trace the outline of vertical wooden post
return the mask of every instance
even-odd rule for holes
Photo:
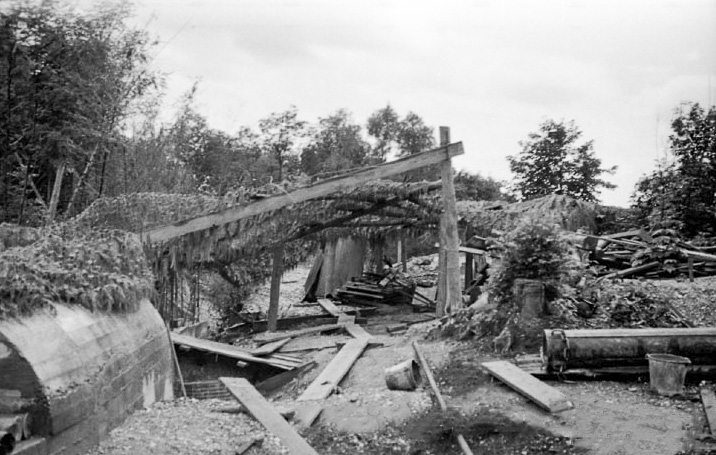
[[[402,242],[402,241],[400,238],[397,241],[397,253],[396,262],[401,263],[399,262],[403,262]]]
[[[58,168],[56,174],[52,193],[50,202],[49,211],[48,217],[50,222],[54,221],[56,214],[64,175],[66,166],[63,161]]]
[[[384,244],[384,239],[381,237],[375,237],[373,240],[373,257],[374,273],[379,274],[382,272],[383,266]]]
[[[398,239],[398,251],[399,259],[402,263],[402,271],[407,274],[407,265],[408,255],[405,247],[405,243],[402,237]]]
[[[473,275],[474,275],[473,269],[474,261],[474,255],[471,253],[465,253],[466,255],[465,263],[464,284],[464,289],[467,289],[470,285],[473,279],[474,279]]]
[[[459,267],[459,242],[458,235],[456,201],[451,160],[448,159],[441,164],[441,173],[444,209],[440,224],[440,250],[444,259],[441,262],[439,272],[443,279],[439,280],[438,295],[439,299],[436,306],[436,314],[439,318],[446,313],[461,307],[461,297]],[[448,127],[439,127],[441,147],[450,143],[450,131]],[[444,291],[439,287],[442,280]]]
[[[273,251],[272,270],[272,274],[270,290],[270,297],[268,313],[268,332],[275,332],[277,329],[277,324],[279,304],[280,285],[283,269],[284,248],[282,244],[280,244],[275,247]]]

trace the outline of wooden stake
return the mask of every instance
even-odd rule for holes
[[[187,398],[187,394],[183,377],[176,352],[175,346],[171,337],[171,333],[169,329],[168,325],[165,325],[167,332],[171,348],[171,352],[174,363],[178,377],[179,377],[182,394],[184,398]]]
[[[51,195],[48,218],[50,222],[54,221],[56,214],[60,194],[64,175],[66,166],[64,162],[61,163],[56,172],[53,190]]]
[[[273,251],[273,265],[270,292],[270,299],[268,313],[268,325],[267,330],[274,333],[277,329],[277,325],[280,291],[280,283],[283,271],[283,267],[284,249],[283,245],[277,245]]]
[[[439,405],[442,411],[447,410],[447,406],[441,394],[428,363],[420,350],[416,341],[412,341],[412,345],[415,355],[417,358],[421,367],[422,371],[427,379],[435,395]]]

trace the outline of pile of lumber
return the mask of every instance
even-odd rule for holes
[[[392,305],[405,304],[412,304],[415,289],[415,285],[408,284],[395,278],[393,274],[386,276],[368,273],[364,273],[360,278],[353,278],[347,282],[344,286],[338,289],[336,297],[344,304],[351,305],[362,305],[380,303]]]
[[[585,236],[581,247],[589,253],[589,259],[605,267],[604,276],[608,278],[641,277],[652,278],[687,276],[691,279],[695,276],[706,276],[716,274],[716,255],[709,253],[714,247],[698,247],[680,240],[673,230],[665,229],[657,230],[651,233],[638,229],[605,236]]]

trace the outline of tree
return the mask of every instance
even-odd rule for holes
[[[601,168],[601,160],[594,155],[592,140],[580,145],[576,143],[583,134],[572,121],[568,123],[548,120],[541,124],[537,133],[529,133],[529,141],[520,141],[522,151],[516,156],[508,156],[510,168],[516,177],[513,187],[514,193],[522,200],[528,200],[554,193],[563,194],[590,202],[596,202],[599,188],[614,188],[616,186],[600,178],[605,174],[613,174],[617,167]]]
[[[321,173],[329,173],[351,169],[363,166],[370,163],[370,145],[363,139],[361,126],[353,123],[350,113],[346,110],[342,109],[327,117],[319,119],[318,125],[310,134],[310,141],[301,154],[301,170],[308,175],[315,175]]]
[[[633,205],[640,214],[642,222],[652,225],[667,223],[676,223],[682,234],[691,237],[701,234],[716,235],[716,106],[711,106],[707,112],[697,103],[686,103],[677,108],[671,126],[673,132],[669,138],[672,161],[660,163],[656,171],[640,179],[632,197]]]
[[[298,119],[298,114],[296,106],[292,106],[288,110],[278,113],[273,113],[264,119],[260,120],[259,127],[261,134],[262,147],[265,154],[272,157],[275,161],[277,171],[276,175],[278,183],[284,180],[284,167],[293,160],[297,164],[299,160],[295,159],[298,153],[297,152],[298,140],[305,135],[306,122]]]
[[[107,159],[122,148],[122,123],[132,111],[132,103],[155,87],[157,79],[153,73],[147,71],[148,53],[152,45],[144,32],[125,26],[125,20],[131,12],[126,3],[102,4],[86,14],[79,13],[59,1],[45,0],[39,3],[31,2],[14,3],[0,13],[0,124],[0,194],[15,194],[17,199],[2,198],[1,203],[0,221],[22,222],[24,207],[34,200],[52,214],[54,206],[72,206],[81,191],[90,191],[95,197],[104,191]],[[60,193],[64,194],[63,202],[58,205]]]
[[[466,171],[459,171],[455,176],[454,183],[457,200],[469,200],[478,201],[485,200],[489,201],[506,200],[510,201],[512,198],[503,192],[503,183],[495,180],[489,177],[485,178],[478,174],[473,174]]]
[[[399,126],[399,119],[397,114],[391,106],[387,105],[386,107],[378,110],[369,117],[367,124],[367,133],[376,140],[376,144],[372,151],[372,158],[380,162],[384,162],[388,154],[391,152],[393,144],[396,140]]]

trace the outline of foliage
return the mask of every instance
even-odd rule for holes
[[[508,202],[514,202],[513,198],[503,192],[503,183],[495,180],[490,177],[483,177],[479,174],[472,174],[467,171],[459,171],[455,176],[454,181],[455,191],[457,200],[461,200],[482,201],[480,200],[493,201],[504,200]]]
[[[560,280],[567,276],[570,264],[570,258],[567,250],[556,228],[542,223],[536,220],[525,220],[513,230],[503,236],[500,241],[504,248],[501,254],[501,258],[497,265],[492,268],[488,286],[492,295],[501,303],[510,303],[512,299],[512,290],[515,280],[519,278],[539,280],[556,287]]]
[[[602,163],[593,153],[593,141],[576,145],[582,133],[575,125],[573,121],[568,123],[547,120],[540,125],[538,132],[529,134],[529,140],[519,143],[522,149],[518,155],[508,157],[510,168],[516,177],[513,189],[516,195],[522,200],[528,200],[554,193],[566,195],[590,202],[596,202],[599,188],[612,188],[616,186],[600,178],[604,174],[612,174],[616,167],[606,169],[601,167]]]
[[[93,311],[124,311],[133,309],[142,298],[154,297],[154,282],[140,243],[136,237],[123,231],[110,230],[81,234],[76,230],[58,227],[47,231],[40,239],[24,247],[10,248],[0,253],[0,319],[30,314],[34,310],[48,306],[53,303],[79,304]]]
[[[275,176],[278,183],[284,180],[284,168],[287,167],[289,172],[296,169],[298,162],[296,158],[298,154],[297,150],[298,140],[305,135],[306,122],[298,119],[298,112],[296,106],[292,106],[287,110],[282,112],[269,114],[269,116],[259,121],[259,127],[261,134],[261,139],[262,149],[264,153],[270,156],[275,160],[276,170]]]
[[[0,199],[0,219],[10,221],[26,221],[24,209],[29,201],[36,200],[47,210],[55,178],[63,182],[61,207],[72,206],[80,192],[91,190],[101,195],[104,189],[107,158],[122,149],[121,132],[124,120],[132,113],[135,102],[156,88],[158,77],[146,69],[152,44],[145,33],[127,26],[125,20],[132,12],[126,3],[102,3],[86,14],[53,0],[39,2],[17,2],[0,12],[0,104],[4,113],[0,116],[0,175],[0,194],[11,196]],[[71,177],[63,181],[64,168]]]
[[[380,162],[370,156],[370,146],[363,138],[361,134],[361,126],[353,123],[350,113],[346,109],[341,109],[330,116],[319,119],[318,125],[310,131],[310,143],[303,150],[301,154],[301,170],[309,176],[321,175],[343,172],[369,164],[376,164]]]
[[[716,234],[716,106],[711,106],[707,112],[697,103],[687,103],[677,109],[671,125],[673,132],[670,136],[670,151],[674,161],[660,163],[656,171],[644,177],[638,182],[632,198],[633,205],[638,212],[642,223],[652,225],[669,221],[676,222],[678,231],[687,237],[702,236],[712,236]]]

